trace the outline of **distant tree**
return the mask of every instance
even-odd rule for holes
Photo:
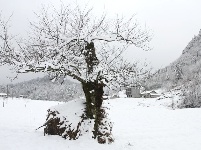
[[[176,65],[175,73],[176,77],[175,78],[177,82],[179,80],[182,79],[183,71],[182,73],[182,68],[178,65]]]
[[[190,81],[184,85],[183,91],[184,95],[182,103],[181,102],[181,107],[188,108],[200,108],[201,106],[201,88],[200,84],[201,80],[200,81],[201,73],[197,73],[192,75],[193,76],[192,81]]]
[[[61,77],[69,76],[80,82],[82,85],[86,100],[85,118],[95,119],[94,132],[94,138],[99,138],[103,135],[99,129],[99,127],[102,123],[103,115],[103,110],[102,106],[103,98],[103,87],[108,86],[108,84],[117,85],[121,84],[125,79],[133,76],[136,72],[136,66],[123,60],[122,54],[128,47],[132,45],[145,50],[149,50],[149,43],[151,39],[148,31],[142,29],[133,17],[127,20],[123,18],[112,19],[108,20],[104,14],[101,18],[93,17],[91,9],[85,10],[81,10],[77,5],[76,7],[62,6],[59,11],[54,10],[53,15],[50,10],[43,9],[41,13],[37,14],[38,22],[31,23],[32,30],[31,31],[28,39],[15,41],[9,31],[8,22],[4,22],[1,18],[0,26],[1,24],[0,37],[1,42],[0,53],[0,58],[1,64],[7,64],[15,66],[18,73],[37,72],[46,72],[55,80]]]

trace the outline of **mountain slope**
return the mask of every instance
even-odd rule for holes
[[[75,98],[79,97],[83,95],[81,87],[81,85],[77,83],[73,82],[69,80],[65,80],[63,84],[60,84],[62,83],[58,81],[52,82],[46,75],[46,77],[34,79],[32,80],[19,83],[11,85],[8,85],[8,91],[11,96],[15,97],[19,97],[20,95],[24,95],[28,97],[29,98],[39,100],[49,100],[64,101],[68,101]],[[3,91],[1,92],[7,92],[5,87],[0,89]]]
[[[148,82],[148,86],[151,88],[156,87],[173,86],[178,85],[180,81],[184,82],[187,82],[194,79],[194,75],[195,76],[201,72],[201,29],[198,35],[193,37],[191,41],[188,43],[186,47],[183,51],[180,57],[169,65],[164,68],[158,70],[152,77]]]
[[[201,107],[201,29],[199,33],[196,37],[195,35],[183,51],[180,57],[168,66],[164,68],[157,71],[147,82],[147,86],[149,89],[158,88],[165,88],[168,90],[178,86],[182,87],[184,96],[184,100],[183,105],[185,107]]]

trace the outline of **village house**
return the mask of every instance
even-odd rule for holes
[[[7,98],[9,96],[5,93],[0,93],[0,97]]]
[[[130,85],[130,86],[126,88],[126,93],[127,97],[136,98],[140,98],[141,97],[140,90],[141,86],[140,86],[136,84],[134,85]]]
[[[27,95],[20,95],[19,98],[27,98]]]
[[[127,97],[130,98],[142,98],[140,97],[145,98],[156,98],[162,96],[154,90],[150,91],[143,91],[142,93],[142,86],[141,86],[137,84],[132,84],[134,85],[131,85],[125,88]]]
[[[153,90],[151,91],[145,91],[141,93],[141,97],[146,98],[155,98],[160,97],[160,94]]]

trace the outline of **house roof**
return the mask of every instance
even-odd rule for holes
[[[160,95],[160,94],[153,90],[151,91],[145,91],[140,94],[144,95],[148,94],[155,95]]]
[[[7,96],[7,94],[5,93],[0,93],[1,96]]]

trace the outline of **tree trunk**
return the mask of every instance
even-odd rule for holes
[[[101,121],[104,117],[104,110],[102,109],[101,108],[103,100],[103,92],[104,94],[103,87],[104,87],[103,84],[98,83],[94,82],[84,82],[86,83],[82,83],[83,90],[85,94],[86,100],[86,108],[85,113],[87,118],[94,119],[95,119],[94,130],[93,135],[94,133],[94,138],[95,138],[100,135],[101,137],[99,130],[99,125],[101,125]]]
[[[104,110],[108,108],[102,108],[103,96],[103,89],[104,85],[97,82],[83,82],[82,84],[83,90],[85,94],[86,100],[86,107],[84,112],[81,117],[81,119],[78,123],[76,128],[71,128],[71,124],[72,124],[69,119],[68,121],[66,116],[61,116],[59,112],[54,110],[48,110],[48,116],[46,120],[46,123],[40,127],[38,129],[44,126],[45,126],[44,131],[44,135],[46,134],[55,135],[59,135],[66,139],[73,140],[71,139],[75,140],[79,138],[82,134],[88,131],[88,130],[83,129],[82,125],[91,124],[94,120],[93,135],[93,139],[97,139],[98,143],[103,144],[109,142],[107,143],[111,143],[114,141],[112,135],[112,123],[108,120],[106,111]],[[88,120],[88,119],[92,119],[93,120]]]

